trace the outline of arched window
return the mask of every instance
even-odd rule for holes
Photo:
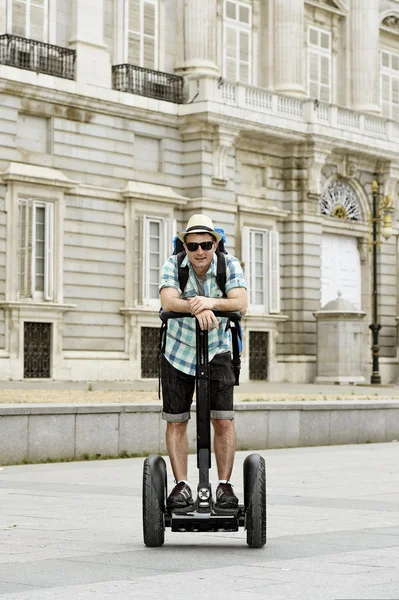
[[[362,216],[357,196],[351,187],[343,181],[333,181],[325,190],[320,201],[321,214],[336,218],[355,221],[360,221]]]

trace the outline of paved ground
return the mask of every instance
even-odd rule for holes
[[[67,382],[45,381],[28,381],[0,381],[0,404],[11,403],[107,403],[158,402],[157,388],[158,384],[156,380],[149,380],[130,382]],[[273,401],[350,399],[375,400],[379,398],[386,399],[399,399],[399,385],[389,385],[371,386],[301,384],[260,382],[252,381],[235,388],[235,402],[252,400],[253,401],[266,400]]]
[[[272,450],[264,451],[268,470],[268,545],[259,551],[246,547],[244,530],[231,534],[178,534],[167,531],[165,546],[149,550],[142,544],[141,521],[141,481],[142,459],[4,467],[0,474],[0,600],[90,600],[201,599],[334,600],[399,599],[399,444],[387,444]],[[244,453],[238,453],[235,472],[236,491],[242,495],[240,476]],[[191,476],[195,478],[195,456],[190,456]]]

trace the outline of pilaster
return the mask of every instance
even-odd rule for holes
[[[73,0],[72,38],[69,43],[71,47],[77,51],[76,72],[76,79],[78,83],[95,85],[100,87],[111,88],[111,65],[109,52],[107,47],[104,43],[103,35],[104,27],[104,0]]]

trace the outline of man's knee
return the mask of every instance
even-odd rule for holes
[[[234,421],[229,419],[212,419],[212,422],[214,429],[216,435],[220,435],[227,434],[233,431],[234,431]]]
[[[183,433],[187,430],[188,421],[181,421],[177,422],[167,422],[167,433],[170,434],[178,435]]]

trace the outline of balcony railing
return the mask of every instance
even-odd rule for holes
[[[367,114],[335,105],[322,103],[311,99],[303,100],[277,94],[272,91],[262,88],[228,82],[224,82],[221,91],[221,95],[224,103],[237,108],[250,109],[254,111],[253,119],[258,122],[260,112],[264,118],[269,115],[295,121],[305,128],[308,124],[317,125],[326,125],[350,133],[358,133],[381,139],[385,139],[389,141],[397,141],[399,137],[399,123],[388,119],[382,116]],[[252,113],[248,112],[246,118]],[[303,131],[307,130],[302,127]]]
[[[113,79],[113,88],[120,91],[127,92],[179,104],[183,102],[183,78],[179,76],[152,70],[128,64],[116,65],[112,67]]]
[[[12,35],[5,34],[0,36],[0,64],[16,67],[67,79],[74,79],[76,55],[76,51],[74,50]]]

